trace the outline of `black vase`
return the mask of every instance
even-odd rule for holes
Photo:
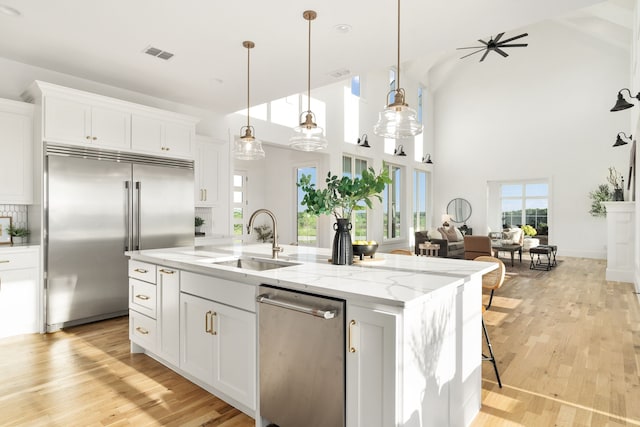
[[[332,251],[332,264],[337,265],[349,265],[353,264],[353,249],[350,232],[352,225],[349,220],[350,219],[343,218],[337,219],[337,223],[333,227],[336,232],[334,237]]]
[[[616,201],[624,201],[624,196],[623,189],[614,189],[613,200]]]

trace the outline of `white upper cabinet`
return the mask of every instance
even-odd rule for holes
[[[185,158],[193,158],[193,148],[194,126],[186,124],[168,121],[139,114],[134,114],[132,118],[132,149],[137,152],[143,152],[151,154],[158,154],[166,156]]]
[[[229,177],[229,156],[228,143],[216,141],[212,138],[201,136],[196,136],[194,172],[195,176],[195,201],[197,207],[215,207],[221,204],[227,206]]]
[[[33,106],[25,103],[0,99],[0,156],[3,160],[0,170],[0,204],[31,204],[33,200],[33,189],[32,126]]]
[[[42,116],[41,139],[46,142],[77,145],[177,158],[186,159],[193,159],[194,152],[193,141],[195,134],[195,125],[199,120],[183,114],[175,113],[47,83],[36,81],[22,96],[28,101],[33,101],[42,107]]]
[[[44,104],[43,140],[50,142],[57,142],[77,145],[90,146],[118,149],[126,149],[130,147],[131,139],[130,129],[131,125],[131,114],[125,110],[80,101],[53,95],[45,97]]]

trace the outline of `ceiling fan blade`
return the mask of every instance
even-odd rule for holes
[[[528,33],[524,33],[517,36],[501,41],[500,44],[504,44],[514,40],[516,40],[523,37],[528,36]]]
[[[498,43],[498,42],[500,39],[504,34],[504,32],[501,33],[500,33],[495,37],[494,42],[494,43]]]
[[[498,53],[504,57],[507,57],[508,55],[508,54],[500,49],[501,48],[496,47],[494,50]]]
[[[484,60],[488,54],[490,50],[488,48],[480,60],[480,62],[484,61]]]
[[[501,44],[498,46],[499,48],[510,47],[526,47],[529,45],[525,43],[526,44]]]
[[[478,41],[486,46],[488,45],[488,42],[486,42],[480,39],[476,40]]]
[[[487,47],[485,46],[475,46],[471,47],[462,47],[456,48],[456,50],[469,49],[484,49]]]
[[[484,48],[482,48],[476,51],[466,55],[460,58],[461,59],[463,59],[476,53],[480,52],[487,49]]]

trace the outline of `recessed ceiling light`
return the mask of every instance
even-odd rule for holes
[[[352,31],[352,26],[348,24],[338,24],[334,26],[335,31],[341,34],[346,34]]]
[[[0,13],[4,14],[8,16],[12,16],[16,17],[21,16],[21,12],[18,10],[12,7],[2,4],[0,4]]]

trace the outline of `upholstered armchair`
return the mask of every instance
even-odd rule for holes
[[[468,236],[464,235],[464,258],[467,260],[472,260],[480,256],[492,256],[492,252],[491,241],[490,237],[486,236]]]

